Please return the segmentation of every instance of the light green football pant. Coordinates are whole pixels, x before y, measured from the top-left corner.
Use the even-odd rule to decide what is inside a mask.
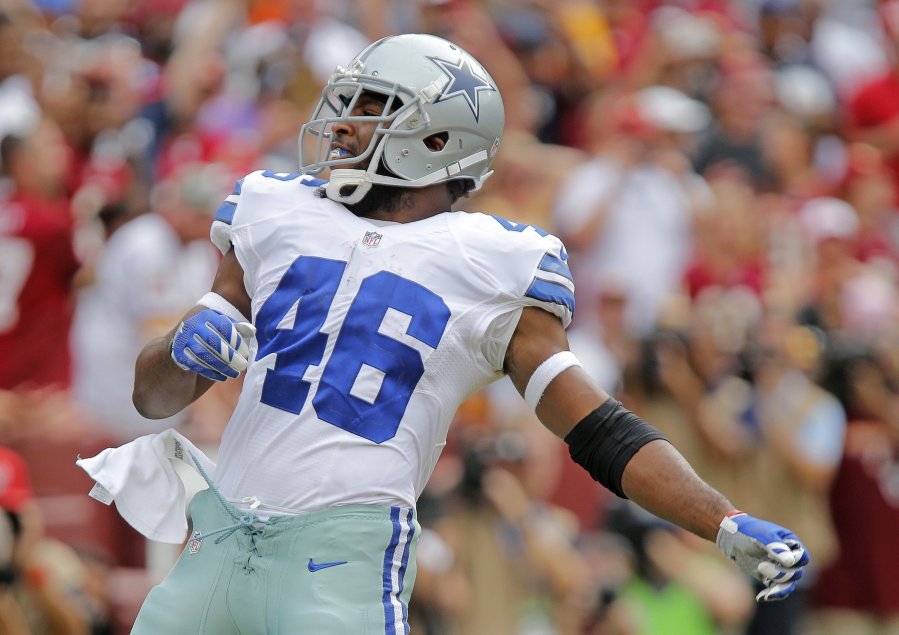
[[[139,612],[132,635],[403,635],[408,633],[407,608],[415,578],[415,553],[421,529],[411,508],[361,505],[343,506],[291,516],[275,516],[263,524],[239,524],[233,507],[228,510],[212,489],[197,493],[190,506],[195,538],[213,530],[223,530],[200,540],[190,539],[169,575],[151,590]]]

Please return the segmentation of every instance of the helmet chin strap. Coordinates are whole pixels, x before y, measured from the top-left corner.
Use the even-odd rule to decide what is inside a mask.
[[[329,182],[325,187],[326,196],[330,199],[343,204],[354,204],[360,202],[374,184],[406,188],[422,188],[445,180],[446,173],[444,169],[416,180],[410,180],[373,173],[364,170],[348,169],[331,169]],[[344,194],[344,188],[354,188],[351,190],[347,189]]]
[[[324,187],[327,198],[339,203],[350,205],[360,202],[374,184],[411,188],[420,188],[449,180],[463,169],[471,165],[487,159],[487,153],[483,150],[468,157],[457,163],[451,164],[419,179],[411,180],[388,176],[364,170],[352,169],[331,169],[329,183]],[[479,189],[482,183],[492,174],[491,170],[475,181],[475,189]],[[346,194],[343,189],[347,188]]]
[[[324,187],[327,198],[342,204],[351,205],[360,202],[369,191],[374,183],[369,173],[363,170],[347,169],[331,169],[329,183]]]

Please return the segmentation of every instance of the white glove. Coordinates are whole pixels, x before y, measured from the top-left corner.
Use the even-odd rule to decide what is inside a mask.
[[[256,330],[252,323],[235,321],[229,317],[212,309],[206,309],[184,320],[179,326],[172,341],[171,356],[175,363],[182,369],[194,372],[215,381],[224,381],[229,377],[234,378],[247,367],[249,354],[249,342],[255,335]]]
[[[797,537],[785,528],[738,511],[730,512],[721,522],[716,543],[722,552],[747,574],[762,582],[767,587],[756,596],[757,602],[783,600],[795,589],[803,573],[803,569],[810,561],[807,551]]]

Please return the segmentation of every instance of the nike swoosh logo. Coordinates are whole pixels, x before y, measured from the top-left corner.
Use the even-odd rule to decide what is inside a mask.
[[[322,563],[314,563],[310,557],[307,567],[310,572],[315,572],[324,569],[341,565],[347,564],[347,561],[326,562]]]

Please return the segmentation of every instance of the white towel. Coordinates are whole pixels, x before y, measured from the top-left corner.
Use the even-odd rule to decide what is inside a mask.
[[[178,459],[196,469],[190,454],[196,458],[209,478],[213,478],[215,464],[189,440],[172,428],[156,434],[148,435],[116,448],[109,448],[90,458],[80,458],[75,462],[97,482],[89,495],[109,506],[114,499],[119,514],[136,530],[149,539],[178,545],[186,539],[188,529],[184,485],[171,462]]]

